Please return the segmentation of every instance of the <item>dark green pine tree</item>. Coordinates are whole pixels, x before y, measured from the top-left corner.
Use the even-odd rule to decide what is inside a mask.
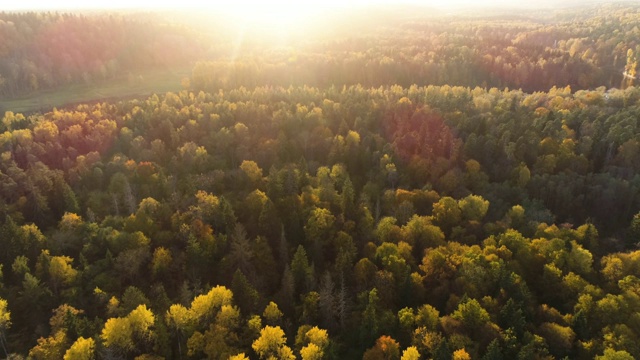
[[[303,246],[299,245],[293,257],[291,264],[291,271],[293,276],[296,292],[298,294],[308,291],[307,287],[308,279],[310,275],[311,269],[308,260],[306,252]]]
[[[500,311],[498,318],[498,323],[502,329],[506,329],[510,328],[514,331],[518,338],[521,338],[524,332],[524,328],[526,323],[526,320],[524,316],[520,305],[510,298]]]
[[[452,360],[452,352],[450,348],[446,339],[443,339],[434,350],[433,355],[433,360]]]
[[[55,219],[59,219],[65,212],[69,212],[79,214],[79,208],[76,196],[72,189],[65,181],[61,174],[57,174],[53,178],[53,193],[51,201],[51,209],[54,214]]]
[[[583,310],[581,309],[574,315],[572,323],[572,327],[578,339],[584,340],[589,338],[589,331],[587,318]]]
[[[237,303],[242,313],[248,315],[256,313],[260,297],[258,291],[251,285],[246,277],[239,268],[234,273],[230,289],[232,290],[235,302]]]
[[[360,301],[364,300],[363,296],[366,300],[366,306],[362,314],[362,318],[360,324],[360,336],[361,344],[368,348],[379,336],[379,318],[380,308],[379,299],[376,287],[369,292],[364,292],[360,294]]]
[[[357,209],[355,203],[355,191],[352,183],[348,175],[344,182],[343,188],[341,196],[341,205],[345,219],[355,220],[357,213]]]
[[[282,224],[278,216],[276,207],[272,201],[269,198],[264,204],[259,215],[258,226],[260,235],[265,236],[274,252],[278,249],[282,228]]]
[[[218,211],[214,217],[214,230],[218,233],[222,233],[229,234],[235,227],[237,219],[234,212],[233,208],[228,200],[222,195],[219,199]]]
[[[634,246],[639,243],[640,243],[640,213],[636,213],[638,214],[635,214],[631,222],[628,234],[626,243],[628,247],[630,247]]]
[[[482,360],[503,360],[504,358],[503,350],[501,345],[498,339],[494,339],[489,345],[485,354],[482,358]]]

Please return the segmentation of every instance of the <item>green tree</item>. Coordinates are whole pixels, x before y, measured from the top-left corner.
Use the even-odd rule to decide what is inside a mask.
[[[636,359],[640,353],[640,347],[636,339],[636,335],[630,327],[625,324],[614,324],[616,325],[606,327],[602,330],[603,334],[603,348],[610,348],[627,351]]]
[[[380,306],[380,301],[378,295],[378,290],[375,288],[370,291],[362,293],[362,297],[366,297],[366,305],[362,314],[362,320],[360,326],[360,332],[361,342],[365,344],[371,342],[379,336],[381,311]]]
[[[462,212],[460,209],[456,200],[450,197],[442,197],[437,203],[433,205],[433,216],[436,223],[446,234],[450,233],[451,229],[455,226],[459,224],[462,218]]]
[[[284,235],[282,230],[283,226],[278,214],[275,204],[268,198],[263,204],[258,220],[258,227],[259,233],[267,238],[272,249],[278,249],[280,237]]]
[[[352,182],[348,175],[345,180],[342,188],[341,199],[341,207],[345,218],[355,220],[356,213],[355,194],[355,190]]]
[[[569,327],[562,326],[558,324],[546,322],[541,324],[538,330],[539,334],[545,339],[549,347],[551,354],[560,357],[566,356],[570,353],[575,337],[574,331]]]
[[[428,330],[432,331],[436,331],[439,321],[439,311],[432,306],[428,304],[424,304],[418,308],[415,317],[415,321],[416,325],[420,327],[424,327]]]
[[[490,320],[489,314],[479,303],[476,299],[469,299],[465,302],[461,302],[451,316],[455,319],[461,321],[464,326],[471,332],[477,331],[482,326]]]
[[[444,234],[440,228],[432,224],[428,217],[414,215],[405,226],[402,227],[403,239],[413,246],[413,251],[414,257],[418,258],[422,257],[426,248],[434,248],[445,244],[445,238]]]
[[[629,231],[629,235],[627,239],[627,244],[630,245],[634,245],[640,242],[640,213],[638,213],[633,216],[630,226]]]
[[[230,289],[233,293],[240,310],[245,314],[250,314],[255,313],[260,299],[260,295],[256,289],[251,285],[245,275],[238,268],[233,277]]]
[[[480,196],[476,195],[469,195],[458,202],[459,207],[461,212],[462,218],[469,221],[481,221],[487,213],[489,206],[489,202]]]
[[[386,242],[391,243],[398,243],[401,239],[401,231],[400,227],[396,225],[397,219],[393,217],[388,216],[381,219],[376,227],[375,234],[378,240],[378,245]]]
[[[299,245],[292,259],[291,264],[291,270],[295,284],[295,288],[297,293],[301,293],[306,290],[310,290],[311,286],[310,285],[313,280],[312,277],[312,269],[310,265],[308,260],[307,255],[305,248],[301,245]]]
[[[252,247],[247,236],[246,230],[242,224],[237,223],[231,235],[230,248],[226,259],[229,263],[232,269],[238,269],[249,276],[249,278],[255,278],[256,274],[255,271],[255,267],[252,261],[254,254]]]
[[[525,317],[521,307],[511,298],[509,298],[498,314],[498,324],[504,329],[511,328],[519,337],[523,335],[526,323]]]
[[[504,359],[504,355],[503,352],[502,347],[498,339],[494,339],[488,346],[484,356],[481,358],[484,360],[500,360]]]
[[[124,292],[120,306],[124,313],[128,313],[134,310],[140,305],[150,306],[151,302],[141,290],[133,286],[128,286]]]
[[[436,360],[452,360],[452,353],[449,347],[448,341],[444,338],[435,348],[433,351],[433,359]]]
[[[278,266],[274,257],[272,250],[267,241],[263,236],[258,236],[252,244],[252,249],[254,256],[252,262],[256,270],[256,278],[255,283],[259,290],[266,293],[272,293],[278,288],[278,279],[279,275]]]
[[[631,360],[635,358],[628,353],[629,352],[623,351],[617,351],[613,349],[610,348],[605,350],[603,355],[599,355],[594,358],[597,360]]]

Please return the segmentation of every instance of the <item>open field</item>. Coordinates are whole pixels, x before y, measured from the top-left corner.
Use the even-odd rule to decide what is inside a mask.
[[[40,91],[16,99],[0,99],[0,111],[12,111],[16,113],[27,113],[39,111],[46,111],[54,107],[60,107],[73,103],[89,102],[104,99],[148,95],[154,93],[176,92],[182,89],[181,80],[190,76],[191,67],[169,70],[151,70],[143,73],[122,77],[98,84],[89,84],[73,85],[56,89]]]

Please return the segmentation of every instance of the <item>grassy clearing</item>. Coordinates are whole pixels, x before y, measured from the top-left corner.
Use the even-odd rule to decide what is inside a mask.
[[[154,70],[126,77],[111,80],[104,83],[93,85],[78,84],[51,90],[39,91],[20,98],[10,99],[0,99],[0,109],[17,113],[29,113],[39,111],[47,111],[54,107],[61,107],[67,104],[96,101],[113,98],[137,96],[145,96],[154,93],[176,92],[182,90],[181,80],[191,75],[191,68],[184,68],[168,70]]]

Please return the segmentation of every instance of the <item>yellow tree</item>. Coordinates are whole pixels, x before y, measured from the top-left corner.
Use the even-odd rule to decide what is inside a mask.
[[[637,73],[637,55],[638,54],[634,53],[634,50],[630,48],[627,52],[627,62],[625,67],[625,71],[627,75],[631,78],[635,78]]]
[[[169,269],[171,265],[172,261],[172,256],[171,251],[163,247],[159,247],[154,250],[152,259],[151,266],[152,273],[154,277],[158,278],[165,274]]]
[[[92,338],[87,339],[79,337],[66,352],[63,359],[66,360],[92,360],[95,358],[94,354],[95,342]]]
[[[237,353],[237,349],[231,346],[237,342],[236,330],[238,326],[239,312],[238,308],[233,305],[233,295],[232,291],[223,286],[216,286],[207,293],[194,298],[189,308],[179,304],[171,305],[165,316],[165,323],[172,332],[177,344],[177,352],[182,355],[185,344],[190,357],[204,353],[212,356],[216,354],[220,357],[225,354],[225,358],[231,354]]]
[[[130,323],[127,318],[110,318],[106,322],[101,334],[101,337],[106,348],[115,348],[125,353],[133,349],[134,346],[132,336],[133,332]]]
[[[315,344],[311,343],[304,347],[300,350],[300,353],[302,360],[321,360],[323,356],[324,352]]]
[[[411,346],[404,350],[402,355],[401,360],[416,360],[420,359],[420,354],[415,346]]]
[[[7,309],[8,304],[6,300],[0,298],[0,344],[2,347],[6,357],[8,358],[9,355],[7,350],[6,331],[10,328],[11,324],[11,318],[10,313]]]
[[[327,347],[329,342],[327,330],[321,329],[316,326],[308,330],[305,335],[305,339],[309,343],[301,349],[300,353],[303,360],[319,360],[323,358],[325,350]]]
[[[279,323],[283,316],[283,312],[279,310],[278,306],[275,302],[271,301],[266,307],[263,313],[263,316],[268,324],[270,324],[275,325]]]
[[[71,284],[75,279],[77,275],[77,270],[73,269],[72,265],[73,259],[67,256],[54,256],[50,258],[49,269],[49,274],[50,280],[54,293],[58,294],[59,290],[62,285],[67,286]]]
[[[262,359],[268,359],[272,358],[290,360],[296,359],[292,351],[286,344],[286,338],[283,330],[278,326],[274,327],[270,326],[265,326],[260,332],[260,337],[253,342],[252,347],[258,356]]]
[[[61,330],[46,338],[42,337],[38,339],[37,345],[29,351],[29,358],[32,359],[39,360],[54,359],[54,358],[58,359],[62,357],[68,344],[68,339],[65,331]]]
[[[333,238],[333,229],[336,218],[329,210],[322,208],[314,208],[311,212],[304,228],[304,230],[307,242],[311,245],[313,256],[313,260],[316,265],[323,263],[323,254],[324,248],[329,239]]]
[[[240,166],[240,168],[244,173],[247,177],[251,185],[258,188],[263,177],[262,170],[254,161],[244,160]]]
[[[134,350],[139,350],[153,342],[154,334],[152,328],[155,321],[155,315],[144,305],[140,305],[125,317],[111,318],[107,320],[101,334],[104,346],[121,353],[126,354]]]
[[[165,320],[168,326],[174,333],[177,339],[178,345],[178,351],[181,357],[182,355],[182,344],[185,337],[190,335],[193,327],[193,320],[191,316],[191,311],[180,304],[172,304],[170,307],[165,316]]]
[[[249,360],[249,358],[243,353],[242,353],[229,357],[229,360]]]

